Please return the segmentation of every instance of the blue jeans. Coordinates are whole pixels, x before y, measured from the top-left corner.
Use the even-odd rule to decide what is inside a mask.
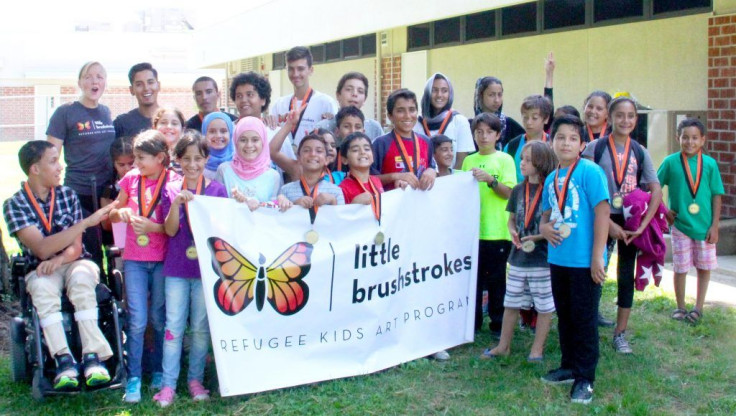
[[[163,262],[152,262],[125,260],[124,265],[124,273],[126,298],[128,313],[127,321],[128,325],[126,348],[128,355],[128,377],[141,377],[142,370],[141,365],[145,332],[149,317],[148,302],[150,293],[151,306],[150,321],[154,330],[154,349],[152,358],[153,372],[161,372],[162,346],[164,337],[165,315],[165,307]]]
[[[165,338],[163,346],[163,386],[171,388],[175,390],[180,370],[182,347],[182,339],[186,328],[187,318],[189,318],[191,338],[191,345],[189,353],[189,363],[187,381],[196,380],[202,382],[204,376],[205,362],[210,343],[210,335],[201,279],[190,278],[165,277],[165,286],[166,302],[169,306],[166,311],[166,323]]]

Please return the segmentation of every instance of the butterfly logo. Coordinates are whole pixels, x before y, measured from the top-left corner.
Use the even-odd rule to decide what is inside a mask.
[[[90,121],[84,122],[86,123],[77,122],[77,127],[80,132],[82,131],[91,129],[91,125]]]
[[[213,256],[212,267],[220,277],[214,286],[215,302],[222,312],[230,316],[240,313],[254,300],[258,311],[262,310],[265,299],[269,302],[276,312],[286,316],[295,314],[305,306],[308,299],[309,289],[302,279],[307,275],[311,267],[311,254],[314,246],[305,242],[296,243],[287,249],[267,267],[263,267],[266,260],[262,253],[259,257],[259,266],[255,265],[224,240],[216,237],[210,237],[207,241]]]

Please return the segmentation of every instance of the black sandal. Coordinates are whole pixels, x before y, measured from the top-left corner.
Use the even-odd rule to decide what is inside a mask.
[[[694,325],[698,324],[702,317],[702,312],[696,309],[694,309],[687,313],[687,314],[685,318],[690,323]]]
[[[673,311],[671,318],[675,320],[680,321],[684,320],[686,317],[688,312],[684,309],[678,308]]]

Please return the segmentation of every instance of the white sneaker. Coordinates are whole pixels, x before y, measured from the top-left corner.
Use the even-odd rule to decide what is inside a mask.
[[[444,350],[442,350],[431,355],[431,359],[432,358],[439,361],[445,361],[450,359],[450,356],[448,352]]]

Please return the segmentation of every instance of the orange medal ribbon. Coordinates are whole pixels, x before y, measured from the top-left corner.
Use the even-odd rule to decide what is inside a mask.
[[[155,189],[151,199],[150,204],[146,204],[144,196],[146,188],[146,179],[144,175],[139,175],[140,179],[138,185],[138,203],[139,215],[149,218],[152,215],[154,208],[159,202],[164,184],[169,173],[169,169],[164,169],[160,175]]]
[[[314,200],[318,194],[319,183],[321,179],[315,184],[314,188],[310,188],[303,174],[300,178],[300,184],[303,192],[305,196],[309,196]],[[309,209],[311,223],[313,224],[315,220],[318,208],[313,202],[312,208]]]
[[[380,225],[381,219],[381,195],[380,193],[372,182],[369,177],[368,183],[371,190],[369,191],[364,185],[355,175],[349,174],[358,184],[363,191],[364,192],[368,192],[371,196],[371,203],[374,214]]]
[[[330,171],[329,168],[326,167],[324,171],[323,178],[326,177],[329,179],[330,183],[335,184],[335,180]]]
[[[531,204],[531,206],[529,202],[530,192],[530,184],[527,179],[525,182],[525,203],[524,230],[528,229],[530,223],[536,211],[540,197],[542,193],[543,184],[539,184],[535,192],[535,195]]]
[[[28,183],[24,181],[23,185],[26,195],[27,199],[31,202],[32,206],[38,217],[41,221],[47,233],[51,234],[53,223],[53,216],[55,209],[55,189],[52,187],[50,190],[50,200],[48,216],[43,212]]]
[[[631,139],[629,135],[626,140],[623,153],[624,158],[622,163],[620,163],[614,140],[611,134],[608,138],[609,151],[615,170],[615,175],[614,179],[620,192],[628,165],[629,165]]]
[[[394,138],[402,158],[407,169],[410,173],[414,174],[418,171],[419,155],[419,140],[416,134],[412,131],[412,136],[414,144],[414,155],[411,165],[409,162],[409,157],[400,135],[394,130],[395,136]]]
[[[585,126],[587,127],[588,135],[589,139],[588,142],[593,142],[591,141],[595,140],[594,134],[592,130],[589,126]],[[604,122],[600,131],[599,136],[600,137],[604,136],[607,128],[607,122]]]
[[[559,210],[564,216],[564,210],[567,193],[568,189],[568,185],[573,173],[579,162],[580,158],[578,157],[574,163],[569,167],[568,172],[565,178],[562,189],[559,189],[559,177],[560,167],[559,164],[555,172],[554,183],[554,189],[557,200]]]
[[[451,118],[453,113],[451,108],[447,110],[447,114],[443,120],[436,134],[444,134],[444,133]],[[431,131],[425,119],[423,117],[422,121],[422,125],[426,135],[431,138]]]
[[[699,151],[697,155],[697,161],[696,176],[694,180],[692,174],[685,152],[681,152],[681,159],[682,165],[687,177],[688,181],[688,188],[694,200],[699,188],[702,177],[702,171],[703,167],[702,158],[702,151]]]

